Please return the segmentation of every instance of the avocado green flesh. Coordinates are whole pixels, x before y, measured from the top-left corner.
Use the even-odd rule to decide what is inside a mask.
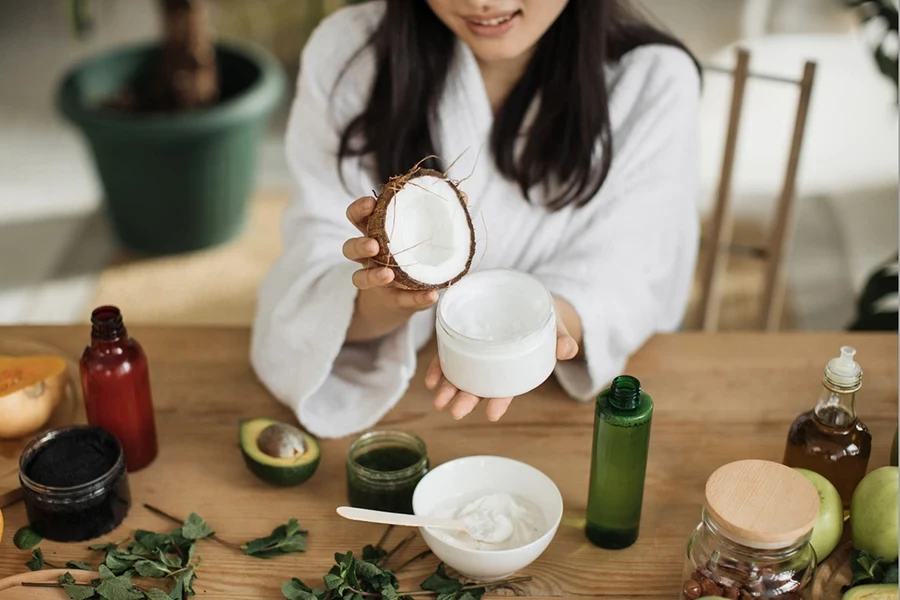
[[[898,586],[895,584],[870,584],[868,585],[861,585],[850,589],[843,595],[842,600],[898,600]]]
[[[320,450],[316,440],[304,432],[303,434],[306,451],[303,455],[283,458],[269,456],[260,450],[257,441],[260,434],[265,428],[278,422],[270,419],[259,418],[242,423],[240,429],[240,446],[245,463],[250,471],[262,480],[275,485],[288,486],[298,485],[308,480],[315,473],[320,461]]]

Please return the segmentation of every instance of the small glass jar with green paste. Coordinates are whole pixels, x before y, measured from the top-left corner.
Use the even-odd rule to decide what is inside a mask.
[[[418,483],[428,470],[429,462],[425,444],[417,435],[396,431],[377,431],[364,434],[351,443],[346,464],[348,496],[348,503],[354,507],[408,514],[412,514],[412,496]]]

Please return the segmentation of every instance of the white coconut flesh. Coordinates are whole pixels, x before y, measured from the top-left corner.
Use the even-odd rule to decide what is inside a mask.
[[[446,180],[433,176],[420,176],[409,181],[395,195],[387,208],[384,227],[388,240],[388,250],[400,268],[411,278],[428,285],[437,285],[453,279],[466,269],[473,237],[466,211],[455,191]]]

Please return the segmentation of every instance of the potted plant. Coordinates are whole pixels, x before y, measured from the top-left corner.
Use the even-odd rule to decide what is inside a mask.
[[[121,47],[81,62],[64,75],[56,97],[59,109],[85,135],[99,175],[112,225],[123,244],[136,252],[151,254],[177,253],[209,247],[230,240],[240,232],[245,221],[246,204],[254,186],[257,150],[269,117],[284,96],[285,80],[280,64],[266,52],[247,45],[214,41],[205,0],[156,0],[162,13],[163,33],[161,42]],[[89,0],[70,0],[76,30],[83,33],[91,28]]]

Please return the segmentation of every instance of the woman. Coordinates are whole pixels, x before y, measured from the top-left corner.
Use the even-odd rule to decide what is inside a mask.
[[[477,231],[477,268],[510,267],[533,274],[553,294],[559,319],[557,379],[573,399],[590,400],[653,333],[677,329],[689,296],[698,242],[697,188],[699,75],[696,63],[682,45],[633,16],[624,0],[385,0],[342,9],[319,26],[305,48],[287,135],[287,154],[297,190],[282,219],[284,250],[261,287],[250,356],[256,373],[277,398],[294,409],[300,422],[318,437],[339,437],[373,427],[404,393],[415,372],[417,351],[433,336],[436,293],[406,290],[393,283],[393,271],[370,265],[378,244],[366,236],[366,220],[375,206],[371,192],[431,154],[445,157],[422,164],[443,170],[455,159],[449,176],[462,180]],[[511,398],[481,399],[459,391],[443,379],[435,362],[424,379],[437,408],[461,419],[483,402],[488,419],[496,421],[508,410]]]

